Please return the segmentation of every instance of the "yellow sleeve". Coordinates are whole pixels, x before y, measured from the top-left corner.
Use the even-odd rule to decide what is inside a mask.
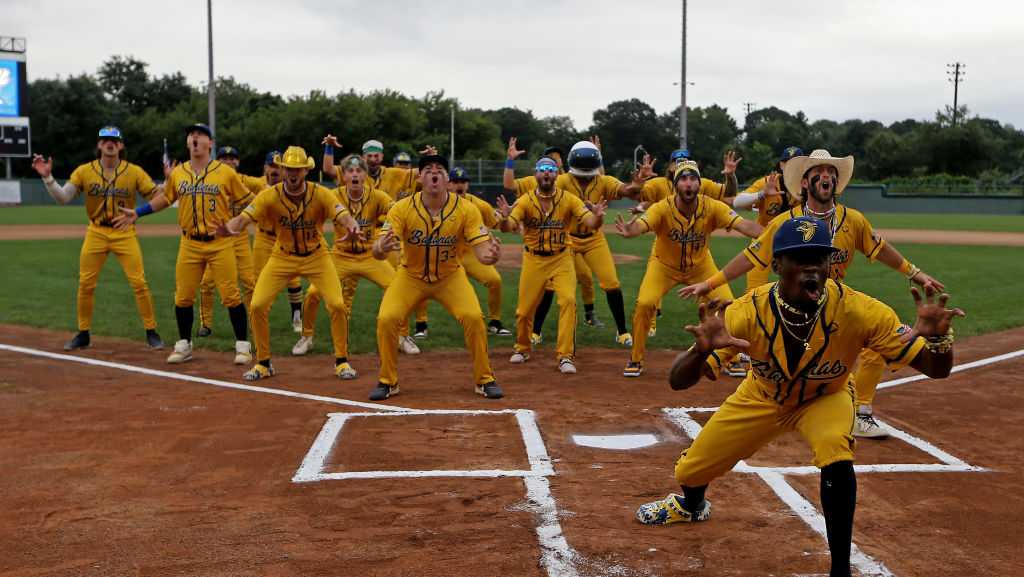
[[[473,201],[479,210],[484,225],[490,229],[496,228],[499,222],[494,207],[489,204],[486,200],[474,196]]]
[[[84,191],[86,187],[86,181],[85,176],[88,165],[79,165],[72,173],[68,181],[77,188],[76,196]]]
[[[857,230],[859,234],[856,239],[857,247],[870,261],[874,261],[885,245],[885,240],[875,233],[870,223],[861,213],[852,211],[848,208],[847,211],[852,213],[850,216],[856,215],[858,222]]]
[[[316,185],[318,198],[326,216],[336,224],[340,226],[340,219],[350,211],[341,203],[336,193],[322,186]]]
[[[254,194],[258,194],[266,186],[262,178],[246,175],[239,173],[239,176],[245,188]]]
[[[519,197],[513,205],[508,219],[516,223],[522,223],[526,212],[526,197]]]
[[[750,341],[751,315],[754,304],[748,300],[744,302],[735,302],[725,310],[725,326],[731,336]],[[716,380],[722,371],[741,351],[733,346],[721,349],[717,349],[710,354],[705,362],[704,373],[709,380]]]
[[[516,198],[518,198],[531,192],[536,188],[536,179],[532,176],[528,176],[515,179]]]
[[[177,199],[177,176],[176,178],[177,169],[174,169],[167,178],[164,183],[163,194],[169,205],[174,203]]]
[[[714,221],[712,226],[716,229],[722,229],[731,230],[735,223],[743,219],[733,209],[723,202],[717,200],[709,199],[712,207]]]
[[[659,184],[659,177],[655,177],[646,181],[642,187],[640,195],[640,201],[645,202],[650,204],[658,202],[664,198],[663,189]]]
[[[274,193],[273,189],[266,189],[254,198],[241,213],[254,222],[259,223],[266,217],[266,209],[270,198]]]
[[[602,182],[601,184],[604,188],[604,199],[610,201],[620,198],[619,190],[620,190],[624,183],[614,176],[606,175],[602,175],[597,178],[600,178]]]
[[[645,232],[656,231],[662,224],[664,220],[664,211],[662,208],[665,204],[659,201],[650,207],[636,219],[648,228]]]
[[[875,352],[885,359],[890,369],[894,371],[904,367],[914,360],[926,343],[922,336],[908,342],[902,342],[902,336],[912,329],[901,322],[892,308],[876,299],[860,293],[852,293],[857,295],[858,301],[855,306],[864,321],[862,324],[869,330],[863,347]]]
[[[391,231],[397,238],[402,239],[404,238],[405,227],[403,207],[408,204],[396,203],[388,212],[382,229]]]
[[[480,212],[474,205],[470,204],[463,208],[464,213],[463,232],[464,241],[467,247],[472,247],[489,241],[490,235],[488,228],[484,226]]]
[[[374,194],[377,198],[377,205],[378,209],[374,219],[378,220],[386,217],[389,212],[396,202],[386,193],[378,189],[374,189]]]
[[[701,187],[699,193],[717,200],[721,200],[724,195],[724,184],[713,181],[705,178],[701,178]]]
[[[759,192],[765,188],[766,181],[766,177],[761,177],[755,181],[742,192],[747,193],[755,193]]]
[[[254,195],[243,183],[237,172],[232,171],[227,184],[228,198],[233,202],[239,204],[245,204],[250,203]]]
[[[563,198],[571,199],[571,212],[573,217],[579,222],[592,212],[581,199],[572,195],[567,195]]]
[[[147,172],[137,165],[133,165],[137,193],[147,199],[151,198],[152,195],[156,188],[156,185]]]
[[[783,214],[773,219],[758,238],[753,240],[744,250],[743,253],[757,268],[763,269],[770,266],[772,258],[772,247],[774,235],[781,223],[788,219],[788,214]]]

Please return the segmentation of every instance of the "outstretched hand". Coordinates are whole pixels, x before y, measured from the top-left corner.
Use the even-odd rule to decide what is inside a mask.
[[[734,174],[738,165],[742,158],[737,155],[734,151],[730,150],[725,153],[723,160],[723,167],[722,174],[728,175],[730,174]]]
[[[342,144],[338,141],[337,137],[331,134],[326,135],[322,141],[322,145],[329,145],[335,148],[342,148]]]
[[[378,241],[383,252],[396,252],[401,250],[401,240],[397,237],[395,235],[393,231],[389,229],[384,234]]]
[[[624,237],[628,237],[629,234],[627,229],[627,225],[621,213],[616,216],[614,223],[614,227],[617,233]]]
[[[507,156],[508,160],[515,160],[527,152],[525,150],[521,150],[517,148],[517,137],[512,136],[514,137],[510,137],[508,146],[507,151]]]
[[[725,326],[724,311],[733,301],[713,299],[710,302],[699,304],[698,313],[700,323],[696,325],[688,325],[684,327],[686,331],[694,335],[696,340],[696,348],[699,353],[706,354],[718,349],[732,347],[743,350],[747,349],[751,345],[748,341],[731,336]]]
[[[684,299],[688,299],[699,298],[708,294],[711,292],[711,288],[705,280],[704,281],[681,288],[677,292],[677,296]]]
[[[607,207],[607,200],[603,199],[597,203],[593,204],[588,204],[588,207],[594,215],[598,217],[602,217],[605,215]]]
[[[781,195],[781,191],[779,185],[779,181],[782,176],[776,172],[765,176],[764,196],[768,197]]]
[[[511,212],[512,208],[511,206],[505,198],[503,194],[498,194],[496,201],[496,207],[499,214],[504,218],[508,218]]]
[[[40,177],[45,178],[51,176],[52,172],[53,161],[52,157],[47,157],[45,160],[43,156],[34,153],[32,160],[32,168],[36,170]]]
[[[138,218],[138,216],[135,210],[122,207],[118,208],[120,214],[114,217],[112,220],[113,227],[117,230],[126,230],[134,224]]]
[[[419,156],[434,156],[438,155],[438,150],[435,146],[431,145],[426,145],[424,149],[419,151]]]
[[[918,336],[927,337],[937,337],[945,335],[949,332],[954,317],[965,317],[966,313],[960,308],[947,309],[946,305],[950,296],[945,293],[940,294],[936,300],[935,296],[937,292],[930,287],[925,287],[925,294],[923,299],[920,290],[913,286],[910,290],[914,299],[917,311],[917,317],[908,341]]]

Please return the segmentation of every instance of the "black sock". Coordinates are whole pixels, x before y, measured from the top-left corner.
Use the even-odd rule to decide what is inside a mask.
[[[682,486],[683,494],[685,502],[684,504],[684,508],[691,513],[695,514],[698,508],[704,500],[704,496],[708,485],[702,485],[704,486],[694,487]]]
[[[258,361],[258,364],[270,369],[271,363],[270,359],[265,359],[267,360],[262,360]]]
[[[613,289],[606,291],[606,297],[613,317],[616,324],[618,334],[628,333],[625,320],[624,301],[621,289]]]
[[[247,341],[247,315],[245,305],[241,303],[228,309],[230,320],[234,331],[235,337],[237,341]]]
[[[415,332],[423,332],[427,330],[428,328],[428,323],[426,322],[420,321],[416,321],[415,326]]]
[[[824,515],[831,558],[831,566],[830,577],[850,577],[850,555],[857,487],[856,479],[852,461],[839,461],[821,469],[821,481],[820,496]]]
[[[584,306],[585,315],[589,316],[593,315],[594,311],[594,304],[592,303],[584,303],[583,308]]]
[[[489,326],[492,327],[498,328],[502,328],[502,324],[500,320],[496,319],[491,319],[489,322]]]
[[[554,291],[545,290],[544,294],[537,307],[534,317],[533,327],[532,331],[535,333],[540,334],[545,320],[554,300]]]
[[[336,357],[335,361],[335,365],[336,367],[342,364],[347,362],[347,357]]]
[[[291,308],[292,313],[299,312],[301,312],[302,307],[302,303],[289,303]]]
[[[184,340],[191,341],[191,334],[194,317],[193,306],[183,307],[175,306],[175,315],[178,327],[179,335],[179,339]]]

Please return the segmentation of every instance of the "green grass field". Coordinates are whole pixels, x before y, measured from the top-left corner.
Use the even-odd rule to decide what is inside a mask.
[[[899,248],[911,260],[945,283],[952,296],[951,303],[967,310],[969,316],[958,323],[958,334],[964,337],[1024,325],[1024,309],[1016,305],[1019,279],[1024,277],[1024,267],[1018,248],[903,245]],[[6,281],[0,296],[0,323],[23,324],[72,332],[75,328],[75,300],[80,239],[34,241],[5,241],[0,244],[5,258],[0,261],[0,274]],[[111,257],[103,271],[96,294],[93,333],[140,339],[143,333],[131,292],[116,261]],[[141,238],[147,277],[153,292],[161,333],[168,344],[177,338],[173,314],[174,267],[178,238]],[[851,269],[847,283],[888,303],[907,321],[913,320],[913,306],[905,279],[883,265],[859,259]],[[375,351],[375,322],[381,291],[366,281],[360,284],[351,325],[352,353]],[[695,306],[670,294],[665,299],[657,337],[649,341],[652,348],[685,348],[692,340],[680,327],[695,320]],[[618,266],[630,316],[649,252],[651,236],[626,240],[611,235],[612,252],[639,255],[643,260]],[[430,303],[430,338],[422,344],[424,349],[464,348],[460,328],[436,303]],[[614,346],[614,325],[603,294],[599,290],[596,309],[606,325],[602,330],[581,326],[577,333],[579,346]],[[288,354],[297,336],[291,331],[287,303],[282,295],[272,311],[272,345],[277,355]],[[217,302],[213,337],[197,340],[196,345],[229,351],[233,341],[226,312]],[[503,270],[503,321],[512,326],[518,279],[517,270]],[[716,238],[712,248],[717,263],[722,266],[746,244],[738,239]],[[321,309],[317,324],[316,352],[328,352],[330,343],[327,313]],[[545,328],[548,347],[553,340],[557,314],[553,309]],[[511,346],[511,339],[491,337],[492,346]],[[746,283],[742,279],[732,284],[734,292],[741,295]],[[486,290],[476,287],[481,303],[485,302]],[[516,238],[503,235],[508,243]]]

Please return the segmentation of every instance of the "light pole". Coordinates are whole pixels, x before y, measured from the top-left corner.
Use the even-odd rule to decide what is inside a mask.
[[[450,153],[449,166],[454,168],[455,158],[455,104],[452,104],[450,111]]]
[[[680,116],[680,148],[685,149],[687,148],[687,125],[685,99],[686,90],[685,86],[694,86],[696,82],[690,81],[686,81],[682,90],[682,100]],[[679,86],[681,82],[673,82],[672,86]]]
[[[208,67],[209,71],[208,82],[208,123],[212,133],[216,136],[215,89],[214,75],[213,54],[213,39],[212,16],[212,0],[207,0],[208,14]]]
[[[952,123],[955,127],[958,113],[958,84],[964,81],[966,73],[966,65],[958,61],[951,64],[947,64],[947,71],[948,81],[954,84],[954,95],[952,119]]]
[[[686,89],[687,85],[686,76],[686,24],[687,0],[682,0],[682,27],[681,50],[681,80],[679,84],[681,92],[680,119],[679,118],[680,125],[679,132],[680,148],[687,149],[687,132]]]

